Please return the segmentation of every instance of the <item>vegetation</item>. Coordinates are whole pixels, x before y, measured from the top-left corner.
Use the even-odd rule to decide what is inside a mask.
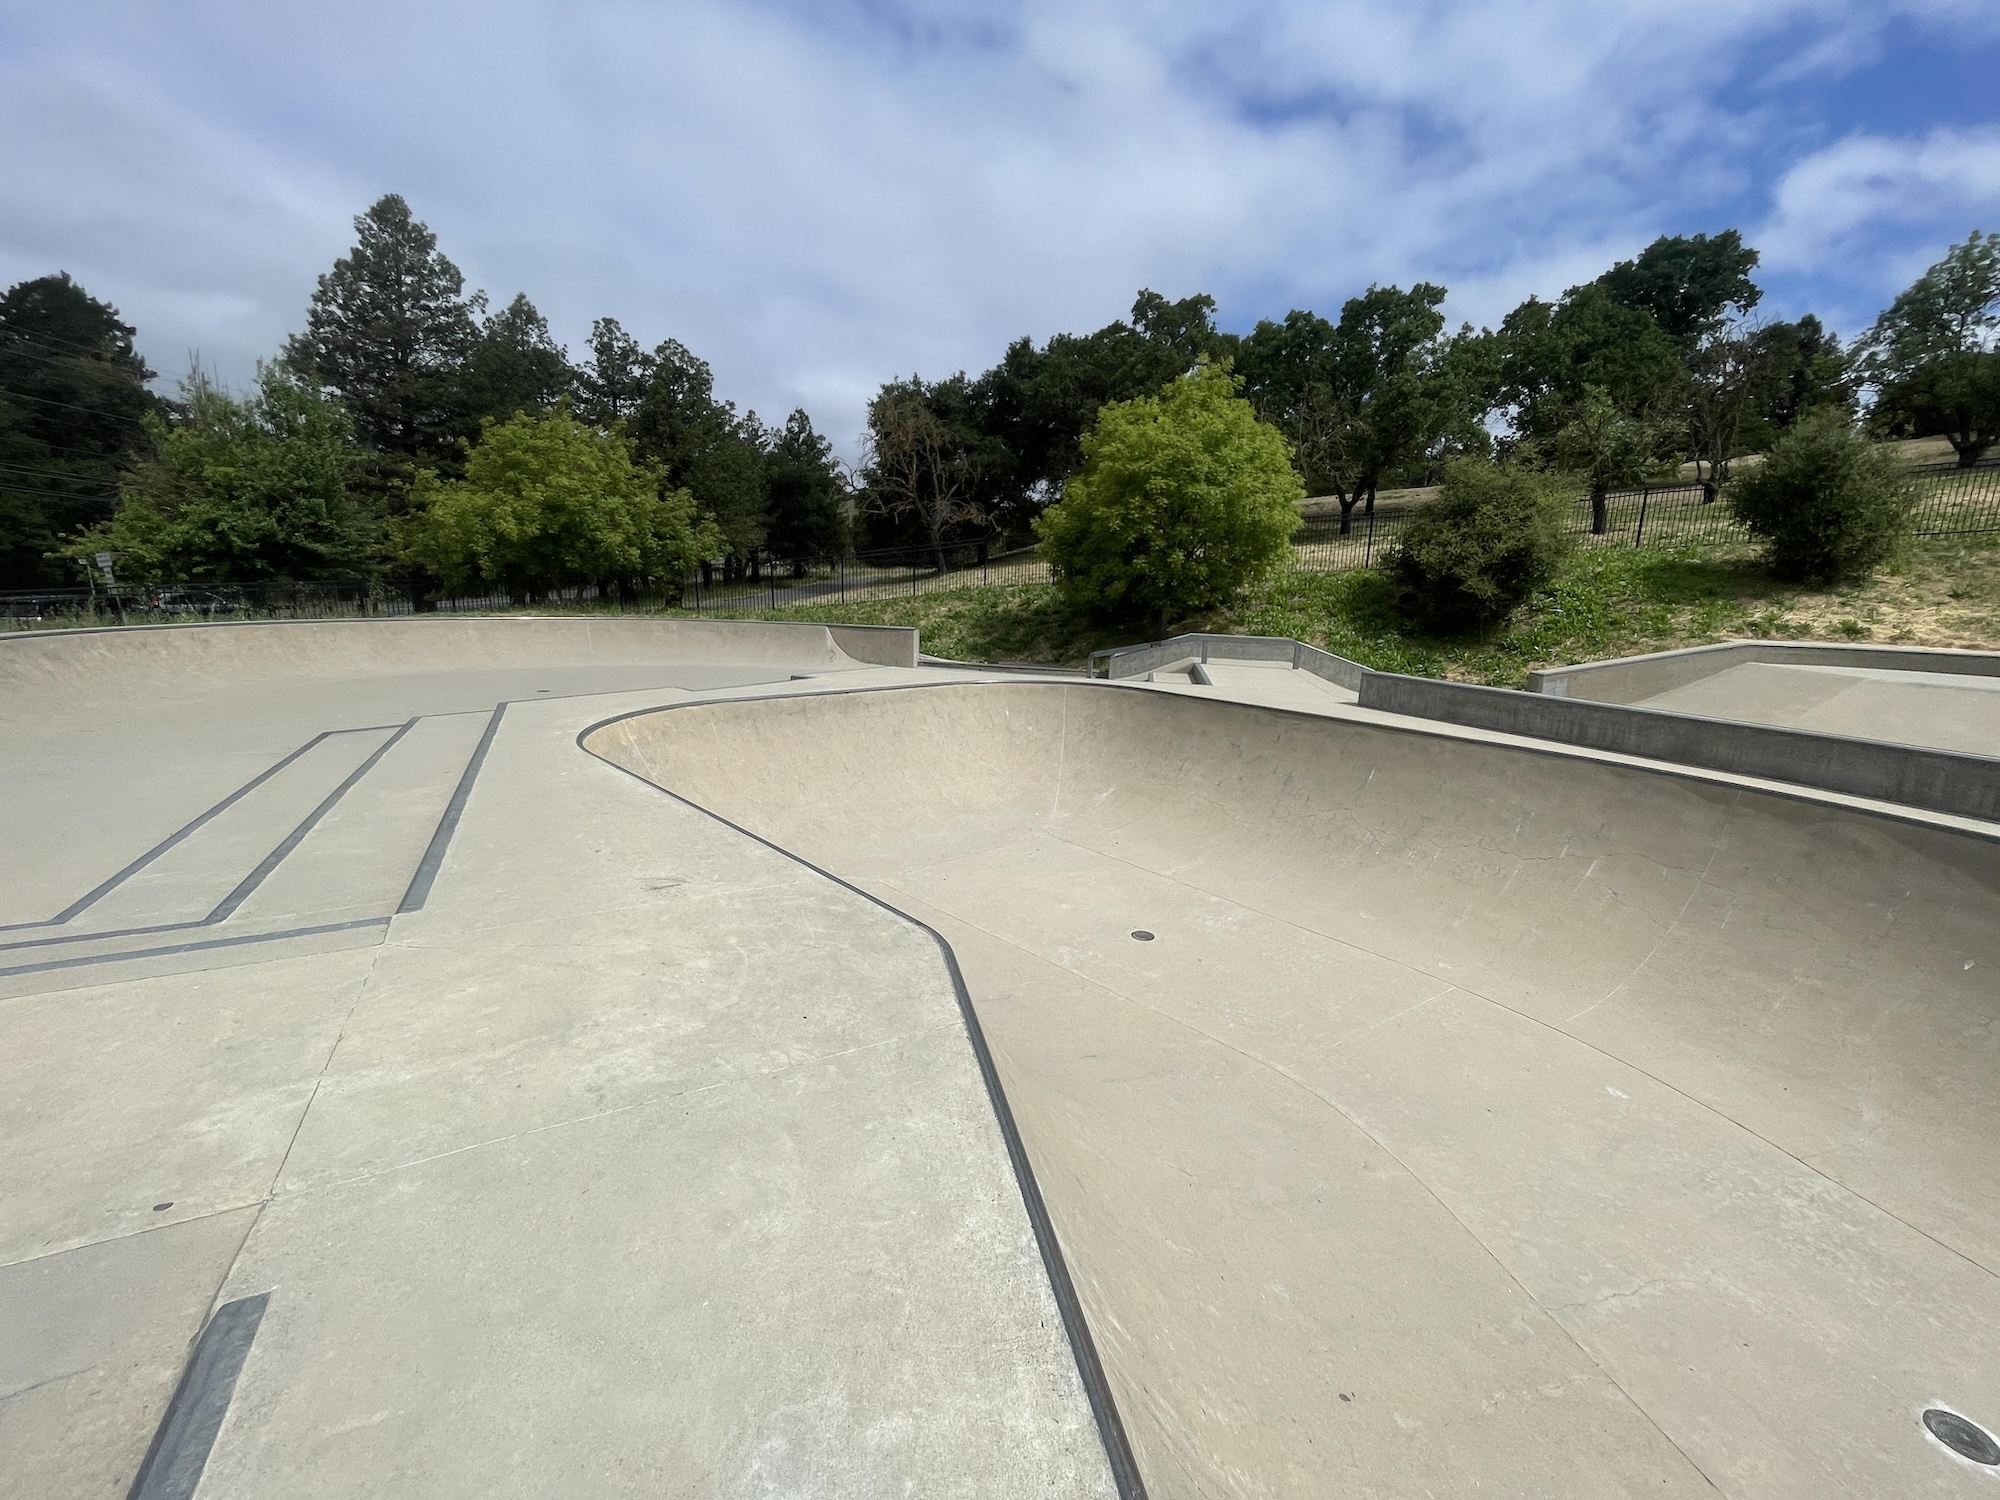
[[[1975,231],[1906,289],[1881,316],[1860,345],[1860,373],[1880,390],[1871,417],[1881,435],[1948,436],[1962,466],[1970,466],[2000,439],[2000,317],[2000,240]]]
[[[1086,445],[1105,411],[1154,402],[1206,364],[1237,376],[1258,428],[1238,426],[1246,454],[1288,443],[1296,487],[1333,497],[1345,530],[1388,489],[1432,486],[1455,462],[1493,459],[1540,469],[1595,493],[1664,476],[1690,461],[1715,499],[1744,455],[1765,453],[1820,412],[1863,418],[1875,437],[1943,435],[1969,464],[2000,438],[2000,247],[1975,232],[1910,286],[1851,351],[1812,317],[1761,322],[1757,252],[1736,231],[1665,237],[1550,301],[1531,296],[1489,329],[1447,327],[1442,285],[1371,285],[1341,303],[1337,319],[1299,308],[1239,335],[1219,328],[1213,298],[1139,292],[1127,317],[1088,333],[1016,339],[984,373],[899,377],[877,391],[852,470],[802,410],[773,427],[719,395],[710,365],[672,337],[646,348],[613,317],[598,318],[574,361],[525,294],[495,306],[466,280],[405,200],[388,194],[357,217],[355,244],[320,278],[280,359],[249,393],[220,393],[196,373],[177,402],[158,400],[118,313],[60,274],[22,283],[0,296],[0,589],[76,585],[80,555],[111,550],[126,580],[226,582],[342,576],[425,603],[479,579],[534,594],[574,579],[628,582],[685,555],[708,582],[755,581],[788,562],[795,576],[851,548],[908,547],[943,561],[1030,531],[1043,514],[1074,591],[1091,591],[1099,611],[1222,608],[1246,538],[1228,518],[1218,539],[1150,533],[1181,518],[1157,474],[1113,502],[1113,464]],[[537,490],[535,535],[473,530],[469,467],[486,443],[514,444],[530,429],[583,464],[578,483],[619,450],[659,503],[637,520],[618,502],[564,513],[553,476]],[[1226,492],[1211,453],[1188,494]],[[1453,617],[1473,594],[1447,592],[1427,617]],[[1096,507],[1111,522],[1091,529],[1067,521]],[[574,527],[609,528],[586,547]]]
[[[350,577],[368,565],[379,538],[375,524],[352,492],[357,460],[346,409],[277,367],[263,368],[254,392],[238,400],[197,371],[181,383],[178,419],[170,424],[155,412],[141,418],[149,449],[134,459],[122,482],[122,501],[114,517],[82,533],[66,546],[67,555],[82,561],[103,550],[116,554],[120,579],[135,583],[206,583]]]
[[[1778,581],[1747,544],[1666,549],[1586,548],[1570,553],[1554,577],[1496,631],[1443,637],[1427,634],[1398,611],[1395,582],[1383,570],[1279,574],[1232,605],[1170,621],[1170,629],[1292,636],[1375,668],[1516,687],[1536,668],[1747,637],[1875,641],[2000,650],[2000,536],[1970,536],[1915,539],[1881,574],[1837,586]],[[1149,638],[1153,631],[1114,626],[1071,612],[1053,586],[1032,585],[944,591],[906,598],[752,612],[769,618],[915,626],[930,654],[968,661],[1081,665],[1091,651]]]
[[[622,435],[597,431],[560,409],[541,417],[522,414],[488,428],[478,443],[468,447],[462,479],[442,480],[431,470],[420,471],[415,486],[417,509],[402,528],[405,549],[457,590],[498,585],[519,601],[547,588],[590,582],[614,592],[649,581],[679,582],[720,540],[685,490],[664,490],[658,470],[635,462]]]
[[[1500,465],[1464,457],[1447,466],[1436,499],[1419,509],[1389,552],[1385,568],[1397,584],[1400,609],[1424,629],[1446,633],[1483,628],[1501,621],[1554,578],[1572,545],[1564,525],[1567,498],[1546,476],[1517,465]]]
[[[1891,554],[1901,539],[1915,492],[1905,469],[1890,455],[1856,434],[1845,417],[1833,411],[1815,412],[1782,436],[1757,468],[1733,482],[1727,496],[1739,520],[1764,544],[1772,572],[1781,579],[1814,582],[1837,581],[1863,575]]]
[[[1082,444],[1085,463],[1058,503],[1037,519],[1036,530],[1062,593],[1074,609],[1108,619],[1165,619],[1228,602],[1248,584],[1279,568],[1287,558],[1303,492],[1284,438],[1237,395],[1241,384],[1225,367],[1203,362],[1160,394],[1105,406]]]
[[[56,556],[63,538],[110,519],[121,473],[147,441],[143,420],[159,408],[145,384],[153,375],[133,348],[134,329],[120,320],[116,309],[88,295],[65,273],[22,282],[0,295],[0,588],[75,586],[80,580],[75,565]]]

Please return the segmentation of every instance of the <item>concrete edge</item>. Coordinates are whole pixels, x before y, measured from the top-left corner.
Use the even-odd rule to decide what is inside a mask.
[[[1179,635],[1153,642],[1092,652],[1086,675],[1103,677],[1110,680],[1142,676],[1155,669],[1192,656],[1204,663],[1212,659],[1248,661],[1288,661],[1293,668],[1310,672],[1349,690],[1358,691],[1365,668],[1360,664],[1288,637],[1245,636],[1198,632]]]
[[[1535,671],[1528,675],[1528,691],[1549,696],[1628,705],[1747,662],[1825,666],[1843,666],[1980,676],[2000,676],[2000,653],[1933,647],[1754,640],[1733,641]]]
[[[1797,785],[1963,817],[1990,820],[2000,819],[2000,759],[1707,717],[1617,703],[1434,680],[1368,670],[1362,675],[1358,707],[1564,743],[1595,750]]]
[[[874,665],[913,668],[919,664],[919,631],[913,627],[847,624],[828,624],[823,627],[828,631],[835,646],[852,659]],[[785,624],[791,622],[765,622]]]
[[[894,687],[859,687],[719,699],[705,698],[628,711],[585,726],[574,738],[578,747],[598,761],[801,866],[926,933],[936,945],[944,961],[981,1078],[996,1119],[1106,1457],[1119,1500],[1146,1500],[1147,1492],[1065,1258],[952,945],[930,924],[793,852],[592,749],[590,738],[623,722],[685,708],[898,690]],[[903,684],[909,688],[961,686],[966,684]]]

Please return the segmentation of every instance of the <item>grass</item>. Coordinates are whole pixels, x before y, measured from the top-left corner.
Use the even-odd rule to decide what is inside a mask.
[[[1830,588],[1785,584],[1770,577],[1747,546],[1585,550],[1574,553],[1553,585],[1529,601],[1505,627],[1472,637],[1438,640],[1413,633],[1395,617],[1384,577],[1372,571],[1284,575],[1234,606],[1173,623],[1170,630],[1292,636],[1375,668],[1515,687],[1534,669],[1743,637],[1866,641],[2000,649],[2000,535],[1914,539],[1895,562],[1867,581]],[[1146,627],[1120,628],[1075,617],[1048,585],[953,590],[908,598],[760,612],[766,618],[915,626],[928,654],[972,661],[1080,665],[1092,650],[1153,638]]]

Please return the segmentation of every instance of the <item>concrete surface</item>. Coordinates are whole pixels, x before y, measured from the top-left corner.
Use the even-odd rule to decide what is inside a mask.
[[[1691,683],[1637,700],[1640,706],[1986,756],[2000,755],[2000,677],[1854,667],[1749,662],[1731,666]]]
[[[0,821],[9,847],[0,910],[0,1134],[0,1495],[124,1496],[210,1307],[267,1290],[272,1297],[199,1488],[202,1498],[274,1496],[1109,1494],[1107,1463],[949,978],[926,934],[582,753],[575,735],[604,712],[813,674],[872,680],[820,627],[579,628],[579,622],[430,621],[0,639]],[[458,787],[470,788],[421,908],[400,909]],[[215,902],[264,872],[229,914],[202,927]],[[471,761],[501,697],[512,699],[476,769]]]
[[[909,914],[949,939],[1152,1495],[1980,1495],[1997,1481],[1923,1432],[1926,1403],[2000,1425],[2000,1174],[1992,1077],[2000,1042],[2000,830],[1363,710],[1324,675],[1213,657],[1178,685],[1044,683],[920,666],[910,633],[583,620],[434,620],[0,638],[0,1496],[124,1496],[210,1310],[270,1293],[198,1495],[1111,1495],[1113,1472],[943,952]]]
[[[691,707],[607,725],[591,747],[854,880],[939,927],[957,947],[1078,1279],[1152,1494],[1985,1494],[1992,1477],[1944,1456],[1915,1420],[1926,1401],[2000,1411],[2000,1250],[1995,965],[2000,963],[2000,850],[1984,838],[1641,770],[1326,717],[1309,718],[1117,687],[1020,684]]]

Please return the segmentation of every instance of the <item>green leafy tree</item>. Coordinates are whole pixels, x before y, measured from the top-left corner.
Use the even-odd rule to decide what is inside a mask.
[[[1169,620],[1224,602],[1287,560],[1303,492],[1286,440],[1239,395],[1241,383],[1224,365],[1203,362],[1160,394],[1105,406],[1083,443],[1084,467],[1034,525],[1063,594],[1072,606],[1108,617],[1158,620],[1163,634]]]
[[[581,419],[607,430],[631,418],[638,411],[654,376],[653,360],[615,318],[606,317],[594,321],[588,341],[590,357],[577,376],[574,410]]]
[[[1039,349],[1026,337],[1011,344],[996,367],[955,389],[949,380],[927,388],[935,415],[954,432],[954,443],[979,456],[978,506],[1002,526],[1025,523],[1056,495],[1083,462],[1081,441],[1104,405],[1157,393],[1205,357],[1218,362],[1235,354],[1237,339],[1216,329],[1214,298],[1199,294],[1175,301],[1149,289],[1138,292],[1128,318],[1087,334],[1056,334]]]
[[[318,280],[304,330],[288,342],[284,358],[302,376],[337,394],[352,414],[361,442],[407,461],[449,469],[455,467],[476,426],[465,375],[481,339],[479,320],[484,298],[465,296],[462,273],[437,248],[436,236],[414,217],[404,198],[390,193],[356,218],[357,245]]]
[[[1994,347],[2000,331],[2000,239],[1975,231],[1901,293],[1860,342],[1861,370],[1879,390],[1872,417],[1878,430],[1888,434],[1944,435],[1951,441],[1961,466],[1970,467],[2000,438],[2000,354]]]
[[[516,296],[505,308],[485,319],[464,371],[467,410],[481,417],[505,418],[519,413],[540,414],[554,409],[576,386],[576,373],[570,366],[566,351],[553,340],[545,319],[524,294]]]
[[[1499,403],[1511,409],[1514,447],[1531,454],[1546,454],[1556,432],[1566,425],[1588,389],[1601,390],[1626,416],[1645,417],[1671,399],[1684,374],[1681,350],[1649,311],[1620,303],[1600,284],[1571,288],[1557,304],[1530,298],[1505,316],[1496,337],[1499,366]]]
[[[1622,307],[1649,313],[1660,330],[1687,352],[1731,317],[1747,314],[1761,300],[1761,292],[1750,276],[1760,260],[1759,252],[1743,243],[1740,232],[1731,228],[1716,235],[1660,236],[1634,260],[1619,262],[1595,283]]]
[[[80,559],[105,549],[117,554],[120,579],[143,583],[217,583],[359,577],[370,570],[378,530],[350,489],[358,458],[348,417],[339,404],[280,367],[264,366],[252,393],[233,398],[198,370],[180,384],[180,415],[170,424],[157,414],[146,417],[152,452],[129,470],[116,516],[71,542],[67,552]]]
[[[676,340],[665,340],[651,353],[645,390],[624,427],[641,459],[661,466],[671,487],[688,490],[701,513],[714,522],[730,577],[754,568],[768,533],[764,479],[764,435],[754,416],[739,417],[732,404],[715,398],[712,369]]]
[[[1904,531],[1914,499],[1914,487],[1906,470],[1887,452],[1861,438],[1843,413],[1824,407],[1806,414],[1776,441],[1759,466],[1737,475],[1726,492],[1730,506],[1749,531],[1763,543],[1771,571],[1782,579],[1828,583],[1863,576],[1892,553]]]
[[[500,587],[523,601],[553,588],[582,584],[627,588],[651,580],[675,586],[721,542],[684,489],[668,488],[658,468],[637,462],[623,436],[599,432],[562,409],[541,416],[523,415],[488,425],[466,456],[463,479],[442,480],[432,471],[420,471],[415,488],[421,510],[401,527],[405,550],[457,592],[478,585]]]
[[[801,576],[807,563],[843,557],[849,545],[845,484],[830,443],[815,431],[806,411],[796,409],[773,438],[765,459],[765,483],[768,520],[767,545],[773,556],[793,562],[795,576]]]
[[[0,296],[0,589],[74,585],[76,568],[52,556],[65,536],[107,520],[114,509],[119,478],[128,461],[147,447],[146,420],[159,406],[145,386],[153,374],[133,347],[134,329],[121,321],[115,308],[92,297],[65,273],[19,282]]]
[[[1417,509],[1384,564],[1397,585],[1401,608],[1425,629],[1446,633],[1497,624],[1554,579],[1572,545],[1564,524],[1567,499],[1547,475],[1513,464],[1497,464],[1469,457],[1447,463],[1436,498]]]
[[[1828,406],[1852,415],[1857,407],[1853,363],[1837,335],[1826,329],[1817,317],[1806,313],[1797,320],[1768,323],[1756,332],[1758,375],[1751,412],[1745,422],[1741,440],[1745,452],[1765,452],[1778,435],[1808,411]]]
[[[1287,433],[1310,493],[1336,495],[1345,535],[1357,504],[1372,512],[1375,494],[1384,481],[1420,482],[1452,453],[1484,451],[1489,441],[1482,426],[1495,383],[1483,355],[1490,342],[1466,329],[1447,338],[1439,309],[1447,294],[1442,286],[1422,282],[1411,288],[1373,287],[1344,305],[1338,325],[1307,311],[1293,310],[1282,323],[1262,321],[1242,343],[1239,361],[1249,400]]]
[[[1577,474],[1588,489],[1592,507],[1592,532],[1601,535],[1608,530],[1607,495],[1610,488],[1640,483],[1654,462],[1660,437],[1653,425],[1627,415],[1600,388],[1588,387],[1574,406],[1569,421],[1557,432],[1553,447],[1555,461],[1563,470]]]

